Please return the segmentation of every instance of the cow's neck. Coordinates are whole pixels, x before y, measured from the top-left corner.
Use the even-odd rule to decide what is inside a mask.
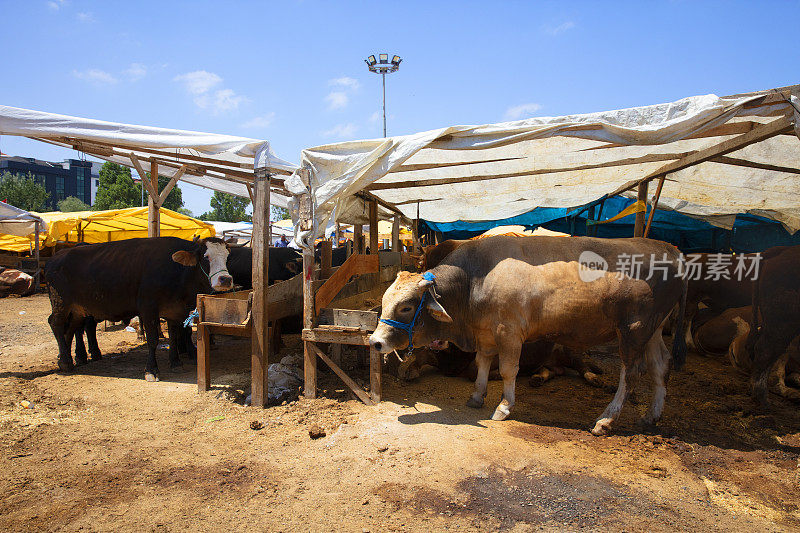
[[[433,320],[436,339],[446,340],[454,344],[460,349],[467,352],[476,351],[474,334],[469,326],[468,307],[470,288],[468,274],[458,266],[442,264],[430,270],[436,277],[436,289],[441,304],[454,321],[449,323]]]

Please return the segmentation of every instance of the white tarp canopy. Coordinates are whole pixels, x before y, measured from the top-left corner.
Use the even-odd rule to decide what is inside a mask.
[[[4,202],[0,201],[0,234],[4,234],[25,237],[35,233],[37,220],[39,223],[39,230],[44,234],[47,230],[47,226],[41,218],[27,211],[18,208]]]
[[[80,151],[105,160],[132,167],[131,153],[142,162],[145,172],[150,170],[147,161],[157,160],[159,175],[173,177],[181,166],[185,166],[181,181],[248,198],[247,184],[253,182],[253,169],[258,168],[277,175],[289,175],[297,166],[274,156],[267,141],[234,136],[125,124],[75,117],[0,105],[0,135],[17,135]],[[288,196],[284,191],[281,195],[282,179],[273,179],[274,189],[270,196],[271,205],[286,207]]]
[[[405,136],[331,144],[303,150],[301,165],[310,169],[315,235],[319,235],[331,216],[348,210],[355,193],[363,190],[399,209],[407,218],[419,218],[436,222],[500,220],[541,207],[574,207],[635,187],[639,180],[667,175],[659,204],[689,215],[723,225],[735,213],[751,213],[780,221],[792,233],[800,228],[800,141],[797,133],[800,85],[780,89],[723,97],[712,95],[690,97],[671,103],[589,114],[537,118],[480,126],[456,126]],[[298,172],[285,181],[288,190],[297,196],[307,191]]]

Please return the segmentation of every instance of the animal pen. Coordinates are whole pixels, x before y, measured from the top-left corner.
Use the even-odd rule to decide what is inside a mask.
[[[379,318],[373,304],[404,265],[397,236],[401,219],[439,222],[503,220],[543,207],[582,207],[590,212],[606,197],[621,194],[637,197],[635,236],[647,235],[655,208],[671,210],[730,229],[737,213],[751,213],[780,222],[791,234],[800,229],[800,143],[800,85],[729,96],[703,95],[657,105],[588,114],[538,118],[479,126],[455,126],[404,136],[333,144],[303,150],[299,168],[276,157],[264,140],[124,125],[0,106],[0,134],[22,135],[136,168],[148,191],[152,235],[157,235],[159,207],[177,179],[253,199],[253,295],[200,296],[199,341],[216,328],[252,335],[251,380],[253,405],[267,405],[268,322],[276,317],[284,295],[302,293],[305,395],[316,396],[317,358],[324,360],[365,404],[381,400],[381,355],[370,351],[370,392],[363,391],[337,364],[338,345],[368,346],[367,338]],[[300,277],[268,287],[268,217],[271,204],[291,207],[296,224],[296,240],[303,249],[303,271]],[[330,268],[330,247],[324,245],[320,270],[315,272],[313,245],[330,221],[355,224],[356,250],[338,270]],[[375,227],[380,219],[394,218],[391,253],[378,253],[377,231],[370,232],[370,255],[359,249],[362,223]],[[198,382],[202,390],[208,385],[208,351],[204,350],[203,367],[198,356]],[[170,185],[158,192],[158,174],[171,177]],[[648,184],[656,180],[655,193],[650,197]],[[330,356],[317,343],[330,343]]]

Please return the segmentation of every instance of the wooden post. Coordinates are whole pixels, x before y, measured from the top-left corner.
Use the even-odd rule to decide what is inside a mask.
[[[417,212],[415,220],[412,223],[412,254],[418,254],[418,248],[422,249],[419,243],[419,202],[417,202]]]
[[[380,403],[382,394],[382,366],[383,358],[382,354],[370,346],[370,394],[371,398],[376,404]]]
[[[210,390],[210,356],[209,352],[210,346],[210,338],[208,328],[199,321],[197,328],[197,380],[198,392],[204,392]]]
[[[373,200],[369,202],[370,233],[369,237],[370,239],[370,254],[377,254],[379,249],[379,234],[377,210],[377,202]]]
[[[269,231],[268,233],[270,205],[270,175],[256,175],[254,179],[254,193],[253,222],[251,242],[252,250],[252,276],[253,296],[251,316],[251,405],[255,406],[266,407],[268,399],[268,370],[270,343],[269,345],[268,305]]]
[[[303,247],[303,309],[304,329],[312,329],[314,320],[314,296],[312,286],[314,267],[314,255]],[[311,341],[304,341],[304,396],[307,398],[316,398],[317,368],[317,357],[311,345]]]
[[[40,287],[41,274],[40,263],[40,231],[39,222],[38,218],[35,222],[35,259],[36,263],[35,270],[35,292],[39,293]]]
[[[155,159],[151,159],[150,182],[151,186],[148,191],[148,237],[156,237],[160,236],[160,208],[158,204],[158,197],[153,195],[158,193],[158,164]],[[147,176],[141,176],[143,183]]]
[[[359,224],[354,224],[353,229],[354,227],[354,238],[353,240],[354,244],[354,248],[353,253],[358,254],[364,254],[363,243],[363,225]]]
[[[330,240],[323,240],[320,244],[320,279],[325,279],[330,278],[332,266],[332,244]]]
[[[644,237],[647,237],[656,211],[666,176],[664,173],[659,180],[654,198],[653,203],[643,234]]]
[[[391,251],[398,252],[402,251],[400,247],[400,240],[399,236],[400,232],[400,218],[396,215],[393,219],[392,231],[391,246]]]
[[[638,190],[637,200],[643,202],[645,205],[645,210],[636,213],[634,233],[634,237],[642,237],[644,233],[645,216],[646,212],[646,206],[648,186],[648,182],[647,181],[639,183]]]

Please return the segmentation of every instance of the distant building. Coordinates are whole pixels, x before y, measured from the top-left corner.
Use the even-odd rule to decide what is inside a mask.
[[[73,195],[89,205],[93,205],[99,180],[99,170],[102,164],[72,159],[67,159],[60,163],[49,162],[32,158],[2,155],[0,159],[0,173],[6,171],[16,174],[26,175],[30,174],[38,183],[43,184],[50,194],[49,201],[49,208],[56,210],[58,201]]]

